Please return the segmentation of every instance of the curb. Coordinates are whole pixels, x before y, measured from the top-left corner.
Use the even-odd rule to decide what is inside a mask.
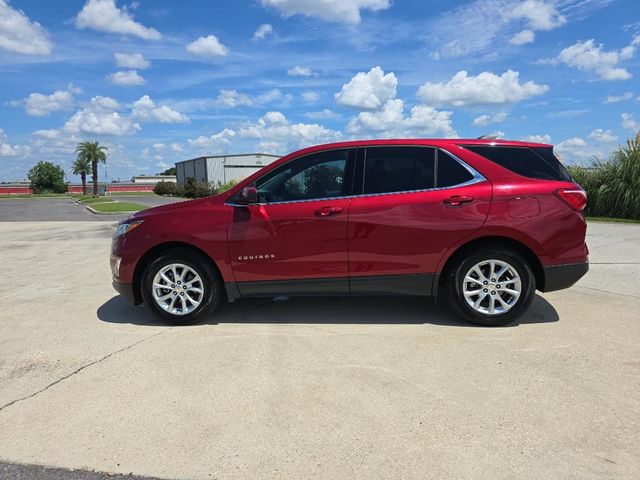
[[[107,216],[111,215],[115,215],[130,214],[136,213],[136,211],[131,211],[111,212],[100,212],[87,205],[86,208],[88,210],[93,214],[98,215],[107,215]]]

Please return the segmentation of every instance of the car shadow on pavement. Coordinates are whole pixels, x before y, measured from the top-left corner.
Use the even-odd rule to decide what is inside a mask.
[[[472,327],[476,326],[456,317],[442,298],[420,297],[382,296],[378,297],[302,297],[267,299],[269,298],[252,298],[242,299],[232,303],[223,303],[214,314],[200,323],[213,325],[226,323],[269,324],[289,323],[294,324],[428,324],[449,326]],[[100,320],[111,323],[151,326],[165,325],[148,309],[142,306],[133,306],[125,299],[120,296],[114,296],[97,309],[97,315]],[[528,324],[557,322],[559,318],[555,308],[540,295],[536,295],[529,311],[518,320],[506,327]]]

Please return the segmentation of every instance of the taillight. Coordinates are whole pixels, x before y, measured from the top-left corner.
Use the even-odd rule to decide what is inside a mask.
[[[586,194],[583,189],[570,189],[562,188],[564,189],[559,189],[554,192],[558,197],[574,210],[581,211],[585,208],[587,199]]]

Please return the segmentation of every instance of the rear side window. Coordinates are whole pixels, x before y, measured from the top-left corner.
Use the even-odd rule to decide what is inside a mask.
[[[435,183],[435,152],[434,148],[394,147],[371,147],[366,149],[364,165],[364,194],[386,193],[419,190],[433,188]]]
[[[437,157],[436,187],[443,188],[462,184],[473,179],[473,174],[452,157],[442,150],[439,150]]]
[[[563,181],[572,181],[571,177],[567,171],[557,158],[553,154],[552,148],[542,147],[528,148],[530,147],[517,147],[495,146],[474,145],[472,146],[465,146],[465,148],[488,159],[501,166],[519,175],[536,179]]]

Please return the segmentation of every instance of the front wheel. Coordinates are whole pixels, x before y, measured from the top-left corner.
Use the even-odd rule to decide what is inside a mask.
[[[144,272],[142,280],[142,294],[146,303],[164,322],[174,325],[186,325],[196,323],[212,313],[219,304],[221,296],[221,282],[219,276],[209,260],[197,253],[186,249],[172,249],[164,253],[148,265]]]
[[[472,254],[458,260],[447,280],[446,290],[448,303],[456,313],[471,322],[486,326],[502,326],[512,322],[524,314],[530,306],[535,294],[535,279],[530,267],[524,257],[515,251],[505,249],[498,247],[484,247]]]

